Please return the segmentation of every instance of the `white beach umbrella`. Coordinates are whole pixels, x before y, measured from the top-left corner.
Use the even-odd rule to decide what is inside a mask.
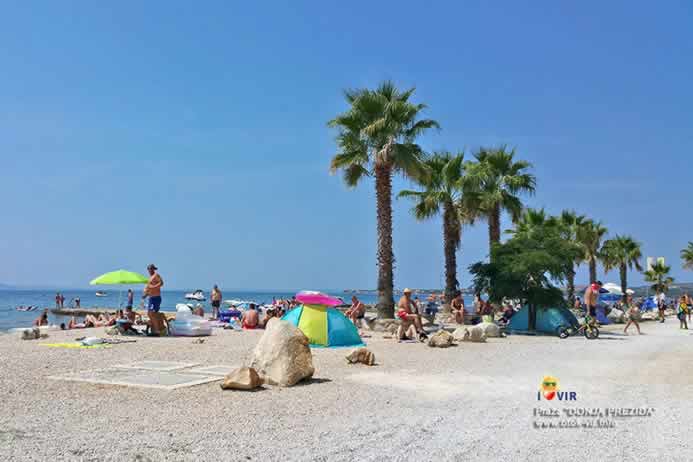
[[[603,289],[608,290],[609,293],[619,295],[623,295],[622,291],[619,285],[617,285],[613,283],[607,283],[603,285]]]

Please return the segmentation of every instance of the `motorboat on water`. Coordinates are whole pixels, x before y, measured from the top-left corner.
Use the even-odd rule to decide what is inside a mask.
[[[203,291],[199,289],[191,293],[186,293],[185,295],[185,299],[192,300],[200,301],[204,301],[205,300],[205,296]]]
[[[100,291],[98,291],[94,294],[98,297],[106,297],[108,294],[106,292]]]
[[[16,311],[25,312],[35,311],[39,309],[39,307],[37,306],[18,306],[17,308],[16,306]]]

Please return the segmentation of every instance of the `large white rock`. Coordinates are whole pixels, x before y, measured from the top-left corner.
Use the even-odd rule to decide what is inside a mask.
[[[312,377],[314,369],[308,338],[296,327],[291,323],[274,318],[269,321],[264,333],[254,351],[250,366],[256,370],[265,383],[272,385],[291,386],[306,378]]]
[[[261,386],[262,384],[262,380],[254,368],[242,367],[233,371],[226,376],[223,383],[221,384],[221,388],[225,389],[252,390]]]
[[[486,336],[485,329],[477,325],[472,326],[463,326],[456,329],[452,334],[454,339],[458,341],[470,342],[474,342],[481,343],[486,342]]]
[[[480,328],[484,331],[486,338],[495,337],[501,337],[501,332],[499,326],[494,323],[490,322],[483,322],[474,326]]]
[[[625,321],[624,311],[615,308],[613,308],[606,317],[612,322],[615,323],[624,323]]]
[[[428,346],[442,348],[446,348],[452,345],[454,340],[453,335],[446,331],[441,329],[430,337],[428,341]]]

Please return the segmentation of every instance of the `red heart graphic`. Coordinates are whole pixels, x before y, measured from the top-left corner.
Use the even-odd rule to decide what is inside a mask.
[[[555,390],[550,392],[545,392],[544,395],[547,400],[553,400],[556,394]]]

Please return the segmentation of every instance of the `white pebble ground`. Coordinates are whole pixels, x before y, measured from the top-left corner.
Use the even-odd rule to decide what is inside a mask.
[[[689,425],[693,416],[693,334],[679,329],[675,317],[664,323],[642,323],[643,335],[616,336],[623,326],[607,328],[600,339],[509,336],[482,344],[464,343],[448,349],[433,349],[421,344],[399,344],[376,333],[366,340],[376,357],[377,366],[347,365],[344,358],[350,349],[314,349],[315,380],[292,388],[267,387],[259,392],[221,391],[218,382],[170,391],[47,380],[48,376],[137,361],[160,360],[194,362],[204,364],[245,364],[262,332],[235,332],[218,330],[201,345],[188,338],[138,338],[136,343],[116,345],[109,349],[73,350],[42,347],[38,343],[67,341],[81,335],[103,335],[103,329],[52,333],[48,340],[21,341],[17,334],[0,335],[0,386],[2,401],[0,416],[0,460],[152,460],[306,461],[549,460],[692,460]],[[653,416],[615,418],[615,428],[534,429],[534,409],[617,408],[654,408]],[[540,382],[547,373],[559,378],[561,391],[576,391],[577,402],[536,401]]]

